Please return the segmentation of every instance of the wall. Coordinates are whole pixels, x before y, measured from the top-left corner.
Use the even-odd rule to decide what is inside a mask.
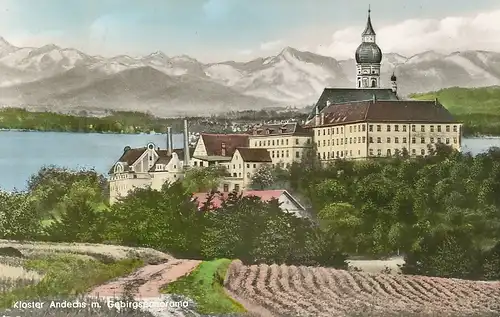
[[[292,164],[293,161],[300,161],[302,157],[305,148],[311,147],[312,141],[311,143],[312,138],[309,136],[303,136],[285,135],[276,134],[272,135],[266,135],[250,136],[250,148],[265,148],[269,151],[272,161],[273,166],[279,164],[283,167]]]
[[[340,158],[353,159],[365,158],[371,156],[381,156],[394,155],[396,150],[402,151],[403,148],[408,149],[410,155],[418,156],[428,154],[427,144],[436,144],[438,140],[458,150],[461,150],[460,141],[461,124],[419,124],[403,123],[399,124],[389,123],[358,123],[351,124],[312,128],[314,132],[313,140],[317,147],[318,158],[323,161]],[[415,125],[415,131],[411,131]]]

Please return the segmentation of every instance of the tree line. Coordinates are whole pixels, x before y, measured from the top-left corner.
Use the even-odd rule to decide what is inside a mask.
[[[47,166],[29,180],[27,192],[0,193],[0,237],[9,239],[108,243],[155,248],[178,257],[202,259],[239,258],[245,263],[277,263],[330,266],[345,268],[347,256],[384,257],[397,254],[404,255],[406,263],[402,268],[403,273],[445,277],[495,280],[500,278],[500,149],[491,149],[486,153],[475,156],[454,151],[444,145],[434,149],[428,157],[410,158],[405,152],[397,157],[362,161],[337,160],[325,166],[318,161],[312,151],[305,154],[308,159],[292,165],[289,170],[267,167],[255,175],[252,186],[259,189],[286,188],[310,206],[313,220],[300,218],[281,211],[278,201],[263,202],[254,197],[243,197],[233,192],[217,209],[210,205],[214,193],[210,191],[225,172],[219,168],[195,169],[188,172],[184,181],[165,185],[161,190],[137,189],[112,206],[108,205],[109,191],[106,179],[94,171],[73,171]],[[209,191],[207,203],[200,207],[193,199],[192,192]]]

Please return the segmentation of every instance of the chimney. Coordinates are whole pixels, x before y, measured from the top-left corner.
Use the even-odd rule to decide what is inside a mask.
[[[188,123],[187,119],[184,119],[184,167],[186,168],[188,167],[190,162],[189,147],[189,138],[188,127]]]
[[[221,156],[226,156],[226,144],[227,143],[223,142],[221,144]]]
[[[167,127],[167,152],[169,156],[172,155],[173,142],[172,141],[172,134],[171,127]]]

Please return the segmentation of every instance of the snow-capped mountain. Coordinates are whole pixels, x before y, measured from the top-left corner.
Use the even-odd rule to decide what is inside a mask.
[[[0,103],[19,106],[28,105],[57,110],[94,109],[113,109],[149,111],[161,115],[225,111],[230,110],[284,106],[306,106],[315,102],[325,87],[354,87],[355,61],[351,59],[339,61],[333,58],[286,47],[278,55],[259,58],[246,62],[229,61],[205,64],[185,55],[170,57],[160,51],[141,57],[122,55],[109,58],[88,55],[76,49],[62,48],[52,44],[41,47],[15,47],[0,37]],[[409,57],[394,53],[385,53],[382,64],[382,85],[389,87],[390,76],[394,71],[398,77],[398,90],[403,95],[414,92],[422,92],[454,86],[466,87],[500,85],[500,53],[480,51],[455,52],[447,55],[432,51],[428,51]]]

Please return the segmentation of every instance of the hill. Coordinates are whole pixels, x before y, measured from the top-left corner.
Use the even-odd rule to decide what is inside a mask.
[[[464,133],[467,135],[471,134],[476,135],[500,135],[500,86],[489,86],[491,87],[473,88],[466,88],[454,87],[422,94],[413,94],[408,97],[418,100],[432,100],[436,98],[459,120],[464,123]]]

